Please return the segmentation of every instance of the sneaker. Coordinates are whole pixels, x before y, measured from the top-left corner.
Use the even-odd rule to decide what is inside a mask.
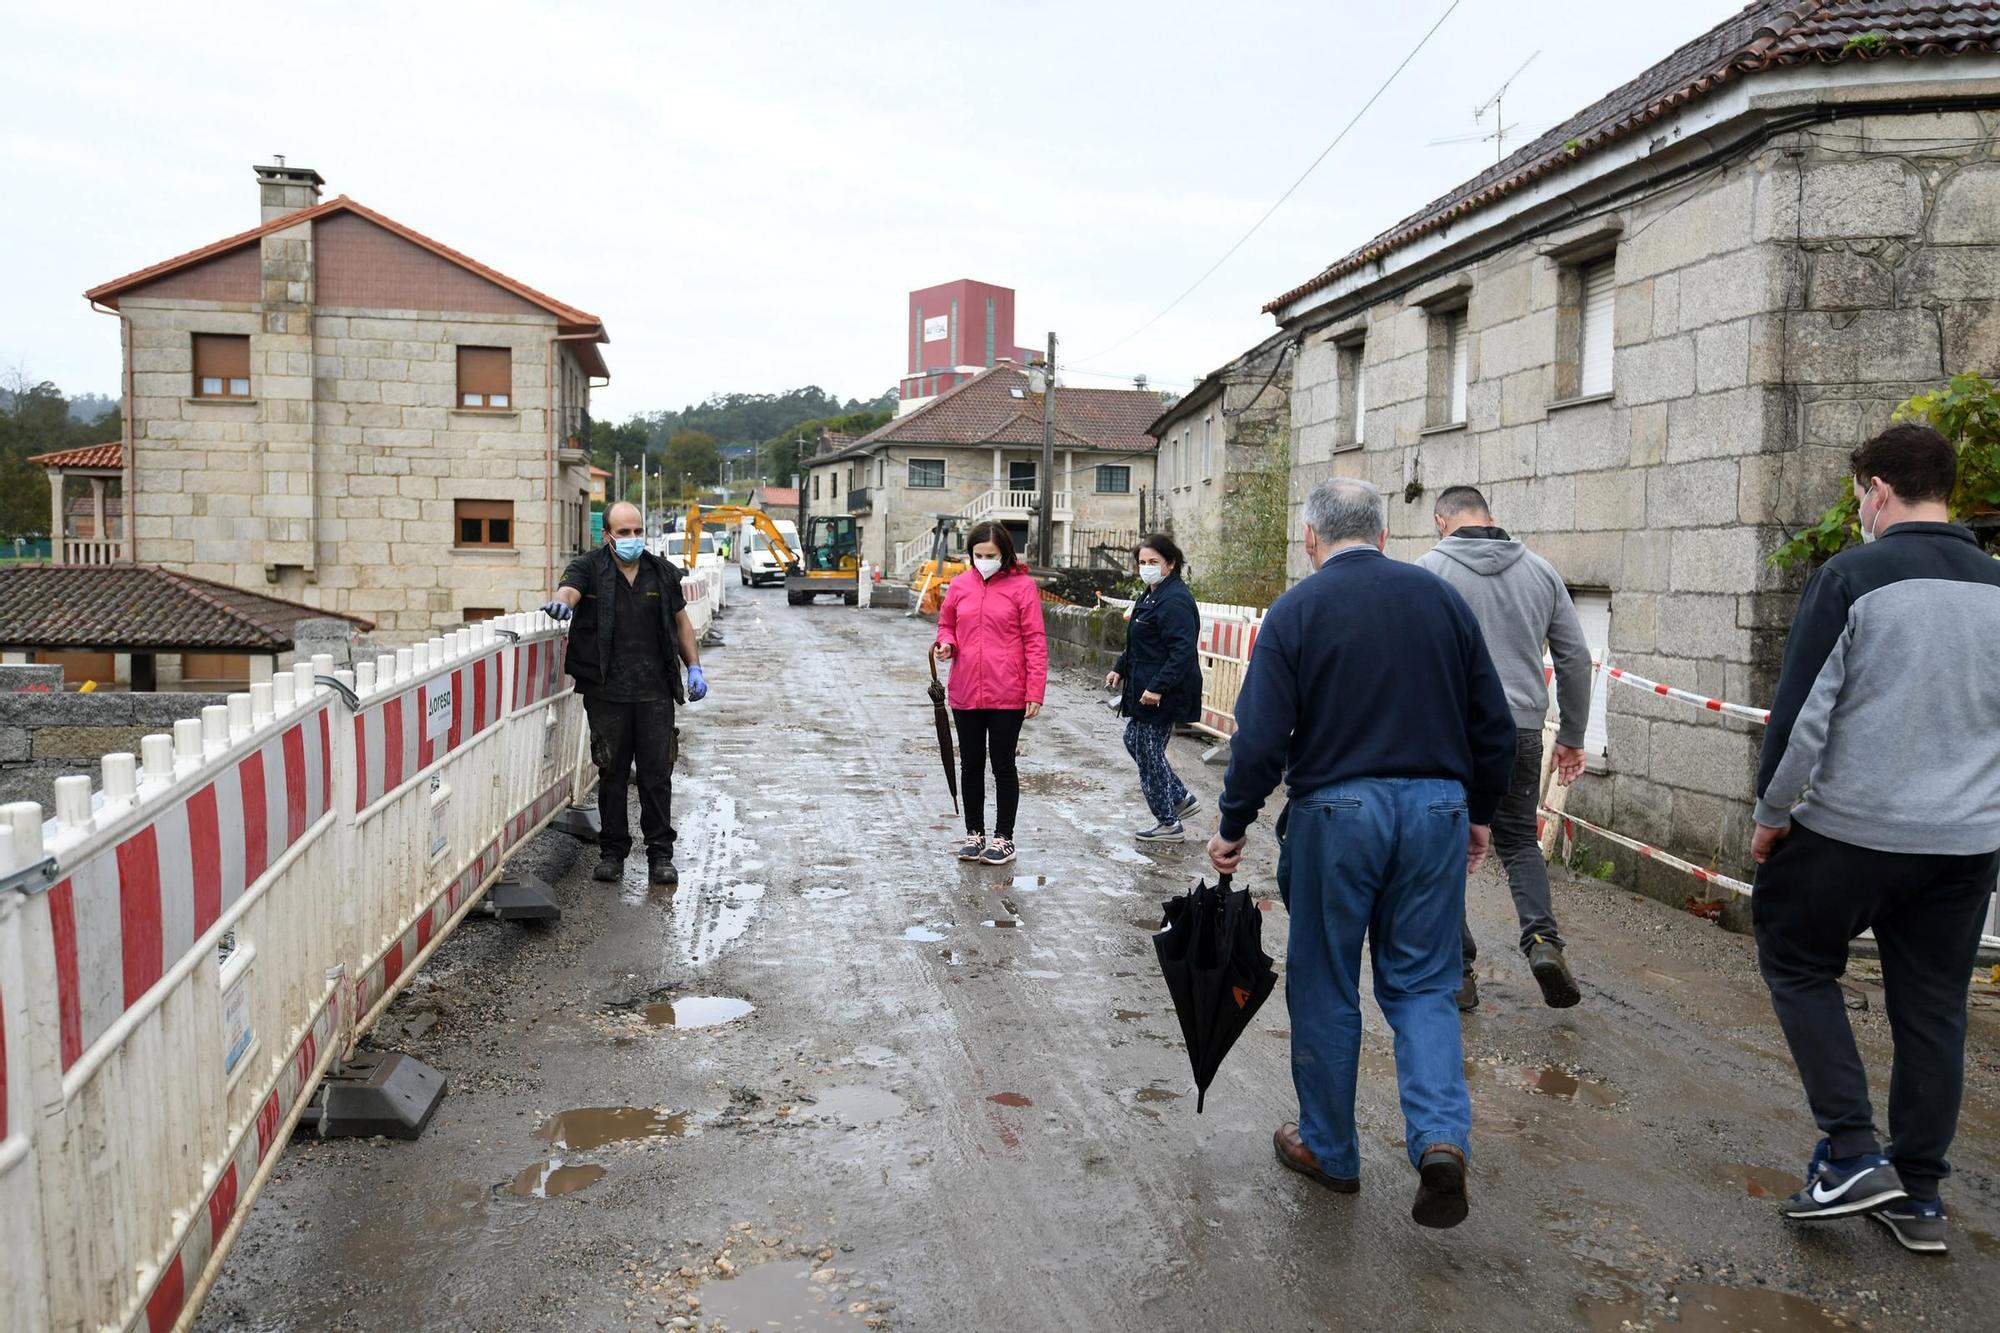
[[[1877,1152],[1837,1160],[1829,1155],[1829,1141],[1823,1138],[1816,1147],[1806,1175],[1806,1186],[1787,1200],[1780,1211],[1791,1220],[1820,1220],[1867,1214],[1909,1198],[1887,1157]]]
[[[1172,821],[1164,821],[1151,828],[1137,832],[1135,836],[1138,841],[1145,843],[1177,843],[1185,841],[1185,829],[1177,819]]]
[[[967,836],[958,847],[955,854],[958,860],[965,862],[974,862],[980,860],[986,848],[986,836],[982,833],[972,833]]]
[[[1912,1252],[1941,1254],[1946,1252],[1946,1215],[1941,1200],[1919,1200],[1911,1198],[1869,1214],[1872,1218],[1886,1227],[1900,1244]]]
[[[617,882],[622,880],[624,857],[606,853],[601,856],[593,872],[593,879],[599,882]]]
[[[1450,1144],[1434,1144],[1422,1154],[1419,1164],[1420,1181],[1411,1212],[1412,1219],[1422,1226],[1437,1229],[1448,1229],[1464,1221],[1468,1213],[1466,1185],[1466,1157],[1460,1149]]]
[[[1479,1003],[1476,975],[1468,970],[1462,975],[1462,983],[1456,994],[1455,1001],[1459,1012],[1472,1012],[1477,1010]]]
[[[1016,860],[1016,847],[1012,840],[1004,837],[996,837],[986,841],[984,850],[978,859],[983,864],[990,866],[1003,866]]]
[[[1542,991],[1546,1006],[1554,1008],[1566,1008],[1578,1004],[1582,995],[1565,960],[1563,946],[1536,935],[1527,955],[1530,968]]]
[[[1190,792],[1177,807],[1174,812],[1174,818],[1178,821],[1183,821],[1200,810],[1201,806],[1200,798]]]
[[[651,884],[659,886],[678,886],[678,872],[670,855],[650,855],[649,860],[649,877]]]

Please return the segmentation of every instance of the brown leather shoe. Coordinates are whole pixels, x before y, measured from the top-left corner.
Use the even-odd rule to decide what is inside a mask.
[[[1297,1122],[1284,1122],[1274,1133],[1274,1149],[1279,1162],[1289,1169],[1312,1178],[1336,1192],[1345,1193],[1358,1193],[1359,1183],[1357,1178],[1334,1176],[1320,1169],[1316,1156],[1302,1142]]]
[[[1453,1144],[1441,1143],[1429,1146],[1421,1156],[1419,1164],[1420,1182],[1412,1208],[1412,1217],[1419,1225],[1439,1229],[1454,1227],[1466,1219],[1468,1212],[1466,1185],[1467,1161],[1464,1153]]]

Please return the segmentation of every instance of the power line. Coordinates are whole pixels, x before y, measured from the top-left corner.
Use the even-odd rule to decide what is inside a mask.
[[[1118,341],[1089,355],[1072,359],[1072,364],[1093,360],[1118,349],[1155,325],[1197,289],[1245,244],[1294,193],[1340,143],[1411,62],[1459,5],[1460,0],[1451,0],[1451,4],[1332,140],[1281,196],[1206,270],[1187,288],[1156,315]]]

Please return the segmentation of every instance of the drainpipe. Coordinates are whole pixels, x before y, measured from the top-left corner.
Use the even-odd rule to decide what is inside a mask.
[[[132,331],[130,321],[118,310],[101,306],[93,300],[90,307],[98,313],[109,315],[119,320],[121,345],[121,503],[123,510],[121,518],[121,546],[126,564],[136,562],[136,497],[134,485]],[[60,542],[62,534],[60,528],[51,535],[54,542]]]
[[[545,577],[543,588],[552,591],[555,583],[554,556],[554,524],[555,510],[553,489],[555,480],[556,430],[554,391],[557,344],[572,341],[595,341],[601,333],[558,334],[549,337],[545,360],[545,419],[547,431],[545,457]]]

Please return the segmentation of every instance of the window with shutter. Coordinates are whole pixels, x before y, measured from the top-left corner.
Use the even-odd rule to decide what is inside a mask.
[[[1205,481],[1213,478],[1212,458],[1212,437],[1213,415],[1204,417],[1202,438],[1201,457],[1202,476]]]
[[[1579,397],[1606,394],[1613,392],[1613,320],[1615,293],[1613,260],[1605,259],[1586,266],[1580,273],[1581,296],[1579,330]]]
[[[1592,659],[1603,662],[1608,650],[1609,624],[1611,616],[1611,592],[1602,590],[1573,590],[1571,595]],[[1600,684],[1593,689],[1584,745],[1587,755],[1605,756],[1608,743],[1606,689]]]
[[[514,545],[511,528],[513,513],[512,501],[495,501],[460,499],[454,502],[455,533],[454,546],[458,548],[510,548]]]
[[[457,351],[458,407],[475,409],[511,409],[511,350],[506,348],[459,346]]]
[[[1352,440],[1357,447],[1365,444],[1365,427],[1367,406],[1366,393],[1366,376],[1364,362],[1365,344],[1356,344],[1352,358]]]
[[[193,396],[205,398],[248,398],[250,394],[250,352],[248,335],[192,334]]]
[[[1466,422],[1468,378],[1468,349],[1467,314],[1462,310],[1447,318],[1446,335],[1449,373],[1446,422],[1451,423]]]

